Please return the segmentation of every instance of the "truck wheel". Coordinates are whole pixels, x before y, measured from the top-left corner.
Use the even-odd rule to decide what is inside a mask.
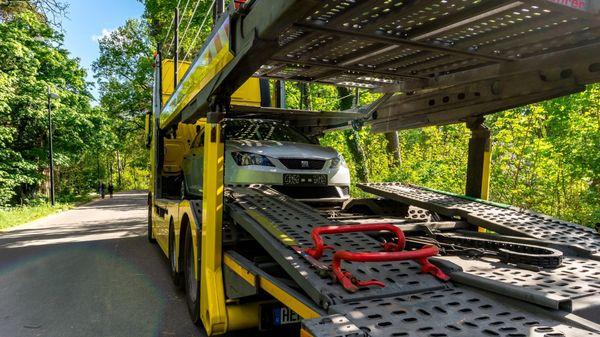
[[[152,198],[150,192],[148,195],[148,211],[147,222],[148,220],[147,229],[147,237],[149,242],[152,243],[156,243],[156,239],[154,238],[152,224],[152,207],[153,209],[152,202]]]
[[[175,246],[175,239],[173,221],[171,218],[169,229],[169,259],[171,270],[171,274],[173,282],[176,288],[180,289],[183,285],[183,275],[181,271],[177,271],[178,263],[176,259]]]
[[[194,250],[192,234],[190,226],[187,226],[187,230],[185,238],[184,263],[184,273],[186,297],[188,309],[191,319],[194,324],[199,325],[201,321],[200,318],[200,281],[196,279],[194,272]],[[198,249],[200,252],[200,243],[198,243]]]

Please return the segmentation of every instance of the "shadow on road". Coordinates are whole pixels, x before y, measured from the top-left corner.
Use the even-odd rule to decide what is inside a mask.
[[[198,327],[194,326],[189,319],[184,295],[173,286],[167,260],[157,246],[148,242],[146,238],[147,196],[145,192],[115,194],[113,199],[103,199],[0,233],[0,337],[41,336],[75,336],[79,337],[114,336],[203,336]],[[233,337],[258,335],[254,330],[227,335]]]
[[[0,337],[34,336],[201,336],[199,330],[189,321],[183,295],[175,290],[172,284],[166,260],[157,247],[146,241],[146,194],[142,193],[116,194],[114,199],[105,199],[22,226],[0,234]]]

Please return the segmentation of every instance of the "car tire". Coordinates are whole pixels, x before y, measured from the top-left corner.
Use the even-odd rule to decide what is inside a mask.
[[[176,288],[180,289],[183,285],[183,275],[181,271],[177,271],[178,267],[178,257],[176,260],[175,247],[175,239],[173,221],[171,218],[171,222],[169,228],[169,263],[171,271],[172,280]]]
[[[187,226],[186,234],[185,236],[183,270],[184,268],[184,281],[185,285],[186,301],[190,317],[193,323],[199,326],[201,322],[200,315],[200,280],[196,280],[194,272],[194,250],[192,234],[190,226]],[[198,248],[200,252],[200,243],[198,243]]]
[[[147,230],[147,237],[149,242],[152,243],[156,243],[156,238],[155,240],[153,232],[152,215],[152,211],[153,207],[152,202],[152,197],[150,193],[148,195],[148,202]]]

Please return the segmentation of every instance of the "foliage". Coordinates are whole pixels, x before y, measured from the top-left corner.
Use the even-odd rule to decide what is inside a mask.
[[[600,85],[592,85],[584,92],[544,102],[510,110],[487,117],[486,125],[492,130],[492,143],[491,200],[537,211],[581,224],[592,225],[600,222],[600,125]],[[401,165],[392,164],[385,150],[386,141],[383,135],[370,135],[367,127],[359,132],[360,146],[368,150],[365,164],[370,173],[369,181],[398,181],[463,194],[465,187],[469,132],[464,124],[400,131],[399,135],[401,155]],[[343,131],[327,133],[321,140],[322,144],[334,147],[347,158],[352,158]],[[352,176],[356,176],[356,163],[349,161]],[[366,195],[355,188],[351,191],[356,196]]]
[[[16,15],[24,13],[28,13],[33,14],[43,21],[57,28],[61,28],[61,20],[66,14],[68,6],[65,2],[57,0],[0,0],[0,19],[9,20],[13,18]]]
[[[535,210],[579,223],[592,224],[600,222],[600,150],[600,85],[592,85],[584,92],[509,111],[488,118],[488,123],[494,134],[493,166],[491,187],[492,199],[514,205]]]
[[[185,1],[177,2],[169,0],[139,0],[144,3],[145,7],[144,17],[151,28],[150,35],[154,46],[160,45],[164,58],[173,58],[174,50],[174,22],[175,10],[179,4],[179,60],[192,61],[210,32],[213,25],[212,12],[212,1],[207,0],[193,1]]]
[[[100,176],[114,183],[119,189],[130,188],[146,188],[148,184],[148,153],[143,146],[145,118],[147,112],[152,111],[152,86],[153,64],[152,53],[147,26],[140,20],[129,19],[124,25],[99,41],[100,56],[93,64],[93,68],[100,87],[100,107],[111,120],[112,139],[105,143],[98,159],[102,168]]]
[[[104,121],[89,104],[90,98],[85,80],[85,72],[80,66],[77,59],[70,58],[67,51],[61,48],[63,37],[44,22],[37,13],[25,11],[14,14],[8,19],[0,22],[0,53],[3,57],[3,61],[0,65],[0,206],[9,203],[24,203],[34,198],[46,180],[45,171],[48,166],[47,132],[48,128],[48,90],[58,94],[59,98],[51,102],[53,124],[55,161],[57,172],[57,182],[61,183],[60,172],[64,169],[79,166],[82,152],[91,149],[97,135],[96,130],[101,129]],[[66,186],[70,183],[66,181],[58,186]],[[73,189],[85,188],[82,185]]]

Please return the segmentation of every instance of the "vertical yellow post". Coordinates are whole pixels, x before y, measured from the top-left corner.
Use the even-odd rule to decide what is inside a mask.
[[[481,195],[481,199],[489,200],[490,182],[491,160],[491,142],[489,137],[485,147],[483,161],[483,172],[482,176]]]
[[[472,197],[487,200],[489,199],[490,183],[491,157],[491,131],[483,124],[484,120],[482,116],[467,122],[467,126],[471,131],[471,138],[469,142],[469,146],[466,189],[466,195]],[[486,229],[480,227],[479,232],[486,232]]]
[[[203,185],[202,231],[200,281],[201,285],[200,300],[200,316],[208,335],[221,334],[227,332],[227,313],[222,271],[222,222],[224,186],[223,182],[224,166],[224,145],[221,139],[221,113],[209,113],[205,129]]]
[[[491,147],[491,131],[483,124],[484,120],[480,117],[468,122],[467,126],[471,131],[471,139],[469,140],[466,189],[466,195],[474,198],[485,199],[489,199],[490,168],[491,166],[491,159],[490,155]]]

